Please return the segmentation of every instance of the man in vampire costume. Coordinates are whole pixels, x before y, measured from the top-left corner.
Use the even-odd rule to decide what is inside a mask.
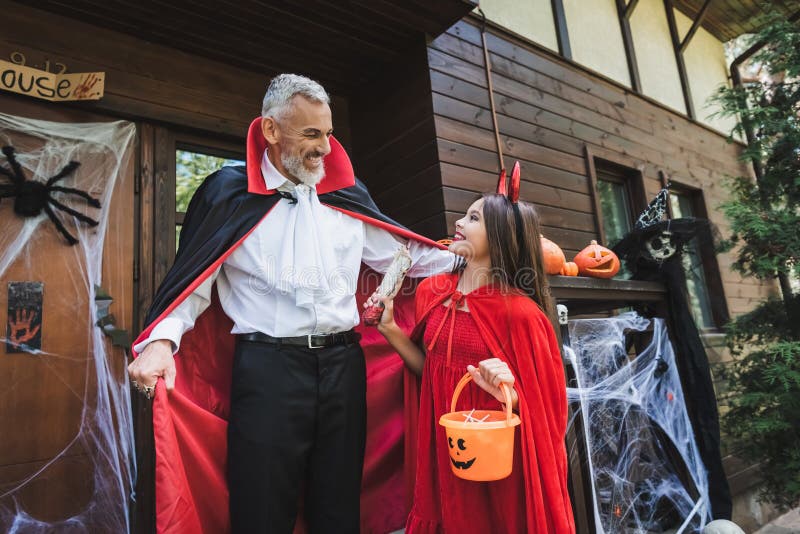
[[[359,304],[377,287],[376,272],[385,272],[401,243],[408,243],[413,262],[409,276],[422,277],[453,269],[453,257],[435,243],[410,232],[380,213],[362,183],[356,180],[347,154],[333,136],[328,94],[319,84],[302,76],[281,75],[273,79],[265,95],[261,117],[253,121],[248,132],[246,167],[226,167],[208,177],[191,200],[182,229],[176,260],[154,298],[145,329],[134,344],[135,359],[128,368],[135,387],[154,399],[153,420],[156,455],[156,526],[159,533],[292,532],[300,505],[310,532],[378,532],[400,527],[404,520],[402,364],[374,330],[359,327]],[[406,329],[413,320],[412,299],[406,294],[407,312]],[[361,489],[366,440],[366,465]],[[365,511],[360,518],[359,499]]]

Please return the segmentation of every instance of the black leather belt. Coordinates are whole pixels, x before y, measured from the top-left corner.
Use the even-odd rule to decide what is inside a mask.
[[[238,335],[239,338],[245,341],[266,343],[278,345],[285,345],[302,346],[311,349],[323,348],[338,345],[343,345],[356,343],[360,340],[361,336],[353,330],[330,334],[315,334],[303,336],[289,337],[274,337],[258,332]]]

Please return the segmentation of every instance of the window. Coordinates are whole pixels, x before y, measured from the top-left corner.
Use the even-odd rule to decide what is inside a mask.
[[[684,251],[683,260],[686,275],[687,293],[692,314],[696,324],[700,330],[714,330],[723,325],[728,319],[727,309],[716,259],[715,251],[701,251],[697,241],[693,240]],[[701,190],[673,184],[670,189],[670,197],[669,210],[671,219],[689,217],[708,218]]]
[[[614,162],[594,157],[590,148],[586,147],[585,151],[589,169],[593,197],[600,243],[610,248],[620,241],[632,228],[638,214],[645,206],[643,177],[640,171]],[[630,279],[630,272],[623,266],[616,278]]]
[[[598,171],[597,189],[602,213],[602,223],[605,236],[603,240],[606,245],[611,247],[621,240],[632,228],[631,203],[625,183],[617,180],[615,176],[608,176]]]
[[[245,165],[244,159],[237,155],[204,147],[196,147],[177,145],[176,150],[176,176],[175,187],[176,193],[175,212],[175,233],[176,251],[179,241],[180,229],[191,198],[197,189],[206,177],[224,166]]]

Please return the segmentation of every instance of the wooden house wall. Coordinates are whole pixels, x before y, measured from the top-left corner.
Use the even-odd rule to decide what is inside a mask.
[[[376,202],[385,213],[415,231],[435,239],[444,237],[446,230],[442,214],[444,206],[439,174],[439,166],[429,71],[427,67],[426,42],[422,39],[408,50],[403,60],[386,69],[378,79],[352,98],[350,107],[353,145],[353,160],[356,173],[368,186]]]
[[[41,64],[46,58],[66,64],[69,72],[106,71],[105,96],[99,102],[74,104],[81,107],[107,111],[127,117],[144,118],[160,122],[179,124],[225,135],[242,137],[250,119],[258,114],[267,77],[199,58],[165,47],[148,43],[120,33],[10,2],[0,2],[4,16],[4,28],[0,41],[0,58],[7,59],[12,51],[19,51],[26,55],[28,65]]]
[[[250,121],[260,114],[262,97],[269,81],[277,72],[254,72],[164,46],[147,42],[132,36],[5,0],[0,0],[0,8],[4,15],[4,29],[0,37],[0,59],[8,60],[11,53],[17,51],[25,54],[28,66],[42,65],[48,58],[54,69],[56,61],[66,64],[69,72],[105,72],[105,96],[97,102],[65,103],[51,104],[60,107],[73,107],[105,113],[137,121],[145,120],[243,141]],[[345,98],[333,97],[334,118],[337,135],[345,144],[349,145],[349,129]]]
[[[508,169],[516,159],[522,163],[522,199],[536,203],[546,236],[560,244],[569,257],[598,236],[587,166],[586,147],[597,157],[642,171],[648,201],[661,187],[660,170],[677,183],[702,189],[710,218],[724,236],[730,229],[718,207],[728,194],[722,183],[728,177],[751,172],[738,158],[742,146],[730,143],[718,133],[540,48],[492,29],[487,36],[501,139]],[[494,190],[498,166],[479,29],[466,18],[430,43],[428,55],[444,205],[441,214],[449,230],[478,193]],[[732,315],[748,311],[775,288],[744,279],[731,270],[732,254],[721,254],[718,259],[729,310]]]

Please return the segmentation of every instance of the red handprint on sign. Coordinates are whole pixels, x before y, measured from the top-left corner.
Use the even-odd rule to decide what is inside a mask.
[[[15,318],[9,317],[9,324],[10,330],[9,343],[14,345],[19,346],[33,339],[37,334],[41,326],[40,324],[32,328],[31,324],[36,317],[36,312],[32,310],[18,309],[17,308]]]
[[[73,98],[78,99],[84,99],[90,97],[89,92],[100,80],[99,76],[94,73],[90,73],[80,84],[76,86],[73,92]]]

